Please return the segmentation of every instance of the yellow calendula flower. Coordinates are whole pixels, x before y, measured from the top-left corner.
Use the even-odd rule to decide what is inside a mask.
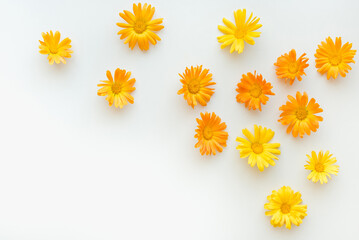
[[[202,65],[195,67],[191,66],[190,70],[187,66],[183,74],[179,74],[181,78],[180,80],[183,85],[183,87],[178,91],[178,95],[184,94],[184,98],[187,102],[193,109],[197,104],[198,101],[202,106],[206,106],[215,90],[209,86],[217,84],[211,81],[212,79],[212,75],[207,68],[202,70]]]
[[[311,156],[307,155],[309,161],[307,161],[308,165],[304,165],[305,169],[310,170],[311,172],[308,176],[307,178],[311,181],[316,182],[320,181],[321,184],[325,183],[329,182],[328,181],[327,177],[331,178],[331,174],[337,175],[339,171],[339,166],[333,164],[336,163],[336,158],[334,157],[327,150],[324,155],[322,150],[321,152],[320,150],[318,156],[316,152],[312,151]]]
[[[316,132],[319,127],[319,121],[323,121],[323,117],[317,115],[318,113],[323,112],[318,103],[316,103],[315,99],[312,97],[308,103],[308,96],[306,92],[302,93],[298,92],[297,91],[296,98],[292,96],[288,95],[289,102],[288,100],[285,105],[283,105],[278,109],[282,111],[280,115],[281,118],[278,121],[284,125],[288,125],[287,132],[288,133],[292,132],[292,134],[295,138],[299,135],[302,139],[305,133],[310,136],[311,131]]]
[[[265,105],[269,98],[267,95],[276,95],[270,90],[273,88],[270,82],[268,82],[263,78],[261,74],[257,74],[255,71],[253,75],[251,72],[242,75],[241,81],[237,84],[237,88],[236,90],[238,93],[236,97],[237,102],[244,103],[249,110],[253,109],[254,110],[259,109],[261,112],[261,104]]]
[[[223,147],[227,147],[226,142],[228,138],[228,134],[225,130],[227,126],[225,122],[221,122],[221,118],[220,118],[214,113],[210,113],[206,112],[201,114],[201,119],[196,119],[198,125],[196,131],[195,137],[199,141],[195,144],[195,148],[200,148],[201,155],[212,155],[210,154],[216,155],[216,151],[223,152]]]
[[[57,65],[61,62],[65,64],[66,64],[66,62],[64,58],[71,58],[71,54],[74,51],[70,50],[71,46],[70,44],[71,42],[70,38],[66,38],[60,42],[60,32],[56,31],[54,35],[52,31],[49,32],[51,33],[45,32],[47,33],[42,33],[42,36],[44,41],[39,40],[40,44],[39,49],[40,47],[40,49],[39,53],[48,55],[48,60],[51,65],[55,62]]]
[[[322,41],[317,50],[315,55],[316,59],[316,67],[318,72],[322,74],[327,73],[327,79],[329,80],[330,76],[336,79],[339,73],[344,78],[348,72],[352,69],[349,65],[349,63],[356,63],[353,59],[356,53],[356,50],[352,50],[352,44],[348,42],[342,45],[341,37],[337,37],[334,43],[330,36],[326,40],[326,42]]]
[[[302,201],[300,192],[293,193],[295,192],[288,186],[283,186],[277,191],[272,191],[272,194],[267,197],[268,203],[264,204],[264,208],[269,211],[264,212],[266,216],[272,216],[271,220],[271,224],[275,227],[280,227],[285,224],[286,228],[291,229],[291,224],[298,226],[302,223],[302,219],[307,215],[306,210],[307,212],[307,205],[300,204]]]
[[[305,68],[309,66],[310,65],[306,63],[309,59],[305,57],[306,55],[304,52],[297,60],[296,56],[296,52],[293,48],[289,53],[286,53],[278,58],[276,63],[273,65],[277,66],[276,73],[278,77],[278,78],[285,79],[286,83],[288,79],[291,86],[296,78],[300,81],[302,80],[302,75],[306,75],[304,71]]]
[[[156,45],[157,41],[161,40],[159,36],[153,32],[159,31],[165,27],[161,24],[164,18],[155,19],[151,20],[155,12],[155,8],[145,3],[142,7],[141,3],[133,4],[133,13],[126,10],[122,13],[118,14],[128,23],[117,23],[117,25],[123,29],[118,32],[119,35],[121,35],[120,39],[126,39],[124,43],[126,44],[128,43],[130,48],[133,49],[137,43],[141,50],[149,50],[149,43]]]
[[[230,45],[231,45],[230,52],[231,54],[235,51],[239,53],[239,54],[243,52],[244,46],[244,41],[252,45],[256,44],[253,38],[260,36],[260,32],[254,31],[258,29],[263,25],[258,24],[260,18],[254,17],[252,12],[247,20],[246,17],[246,9],[241,10],[237,10],[234,12],[235,24],[234,24],[225,18],[223,18],[223,22],[226,26],[219,25],[218,29],[225,35],[217,37],[218,41],[223,44],[221,46],[222,49]]]
[[[280,150],[278,148],[280,147],[280,143],[269,143],[274,136],[275,132],[270,129],[265,127],[254,125],[254,135],[247,129],[242,129],[243,135],[248,139],[240,138],[242,137],[237,137],[236,141],[240,143],[237,148],[240,152],[240,158],[248,158],[248,164],[253,168],[256,164],[260,171],[262,171],[270,165],[274,166],[275,162],[273,159],[279,160],[277,156],[275,156],[280,154]]]
[[[133,87],[136,81],[134,78],[130,79],[131,72],[126,72],[126,70],[122,70],[117,68],[114,75],[114,80],[111,73],[112,72],[108,71],[106,73],[108,80],[101,80],[102,83],[97,85],[102,88],[100,88],[97,94],[100,96],[107,96],[106,99],[111,107],[114,102],[116,108],[118,107],[123,108],[124,105],[127,105],[128,102],[132,104],[134,103],[134,99],[131,93],[137,88]]]

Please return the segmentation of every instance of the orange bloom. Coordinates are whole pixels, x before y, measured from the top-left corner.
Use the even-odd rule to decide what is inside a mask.
[[[223,147],[227,147],[226,142],[228,138],[228,134],[225,130],[227,126],[223,121],[222,123],[220,118],[214,113],[211,114],[207,112],[204,113],[201,113],[201,119],[196,118],[198,125],[196,131],[195,137],[199,141],[195,144],[195,148],[200,148],[201,155],[212,155],[210,154],[216,155],[216,151],[222,152]]]
[[[241,103],[245,103],[245,105],[249,110],[254,109],[252,110],[259,109],[261,112],[261,104],[265,104],[269,99],[267,95],[276,95],[271,91],[272,87],[271,82],[267,82],[263,78],[261,74],[257,75],[254,71],[254,76],[250,71],[247,75],[243,74],[242,77],[241,82],[237,84],[237,88],[236,90],[238,93],[236,97],[237,101]]]
[[[301,55],[297,60],[296,56],[296,52],[293,48],[289,53],[290,54],[286,53],[285,54],[278,57],[277,62],[273,65],[277,66],[276,73],[278,77],[278,78],[285,79],[285,82],[290,81],[290,85],[292,85],[296,77],[300,82],[302,79],[301,75],[306,75],[304,71],[305,68],[309,66],[310,65],[306,63],[309,59],[305,57],[305,53]]]
[[[292,135],[295,137],[299,136],[303,137],[305,133],[310,136],[311,131],[316,132],[319,127],[319,121],[323,121],[323,117],[315,115],[318,113],[323,112],[318,103],[316,103],[315,99],[312,97],[308,103],[308,96],[306,92],[303,93],[303,95],[298,91],[295,98],[292,96],[288,95],[288,99],[291,101],[287,101],[285,105],[283,105],[278,109],[283,111],[280,115],[281,118],[278,121],[285,125],[289,125],[287,129],[287,133],[290,133],[292,130]]]
[[[351,50],[352,44],[347,42],[342,47],[341,37],[337,37],[334,42],[329,36],[324,43],[324,41],[319,45],[315,55],[316,59],[316,67],[318,72],[322,74],[327,73],[327,79],[329,80],[330,76],[336,79],[339,73],[344,78],[348,72],[352,69],[349,65],[349,63],[356,63],[353,59],[356,53],[356,50]]]
[[[177,95],[184,94],[184,98],[187,102],[193,109],[197,104],[197,100],[202,106],[206,106],[210,99],[213,93],[214,93],[213,88],[209,88],[208,86],[215,85],[215,82],[211,82],[212,78],[212,75],[207,68],[202,71],[202,65],[195,67],[191,66],[191,69],[186,67],[185,73],[183,75],[179,74],[181,78],[180,80],[183,85],[183,87],[178,91]]]

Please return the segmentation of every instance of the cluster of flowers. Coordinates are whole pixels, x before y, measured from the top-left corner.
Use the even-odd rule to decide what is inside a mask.
[[[133,4],[133,13],[125,10],[119,14],[128,23],[116,23],[122,29],[118,33],[124,41],[132,50],[137,44],[141,50],[149,50],[149,43],[154,45],[162,39],[155,33],[163,28],[162,18],[152,20],[156,9],[150,5]],[[310,135],[311,131],[316,132],[323,117],[316,115],[323,111],[314,98],[309,99],[307,93],[297,92],[295,97],[289,95],[287,103],[279,108],[282,112],[278,121],[287,126],[287,133],[292,133],[293,137]],[[244,136],[236,139],[239,143],[238,148],[241,158],[248,158],[248,164],[252,167],[257,166],[261,172],[270,165],[274,166],[280,152],[280,144],[271,142],[274,136],[274,131],[265,127],[254,125],[254,134],[247,129],[242,130]],[[272,216],[271,224],[276,227],[285,225],[290,230],[291,224],[300,225],[306,214],[307,206],[302,204],[301,194],[293,191],[290,187],[284,186],[277,191],[273,191],[264,207],[267,211],[265,215]],[[324,40],[316,51],[316,67],[321,74],[327,73],[327,78],[337,78],[339,73],[344,78],[351,68],[348,64],[354,62],[353,58],[357,50],[351,50],[352,44],[348,43],[342,44],[340,36],[333,41],[329,36],[324,43]],[[224,26],[217,26],[224,35],[218,37],[222,49],[230,45],[230,52],[243,52],[245,42],[251,45],[255,43],[253,39],[260,36],[260,32],[255,31],[263,26],[259,23],[260,18],[254,17],[252,12],[246,19],[246,9],[234,11],[235,24],[223,17]],[[195,136],[198,140],[195,145],[202,155],[215,155],[217,151],[221,153],[226,145],[228,137],[226,130],[226,124],[214,113],[200,113],[201,119],[197,118],[198,127]],[[192,66],[180,75],[180,81],[183,85],[178,94],[183,94],[186,101],[193,108],[198,104],[206,106],[214,92],[212,74],[201,66]],[[134,99],[131,94],[135,89],[134,85],[136,80],[131,77],[131,72],[117,68],[113,77],[110,71],[106,72],[107,80],[103,80],[98,91],[98,96],[105,96],[110,106],[114,105],[121,108],[128,103],[134,104]],[[269,100],[269,95],[273,95],[271,83],[266,81],[261,74],[249,73],[243,75],[237,86],[237,101],[244,104],[249,110],[261,110],[262,106]],[[311,155],[307,155],[308,159],[305,169],[311,170],[308,179],[314,182],[327,183],[327,177],[331,178],[331,174],[337,175],[339,168],[336,164],[336,159],[329,151],[316,153],[312,151]],[[275,64],[277,76],[292,85],[295,80],[301,81],[305,70],[308,66],[305,52],[299,58],[293,48],[289,53],[280,56]],[[65,58],[71,58],[71,41],[68,37],[60,42],[60,32],[42,33],[44,41],[40,41],[40,53],[48,55],[49,64],[65,62]]]

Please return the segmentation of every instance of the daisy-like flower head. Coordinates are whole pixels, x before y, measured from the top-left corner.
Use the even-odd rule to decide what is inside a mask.
[[[333,164],[336,163],[336,158],[334,157],[327,150],[324,155],[322,150],[321,152],[320,150],[318,156],[316,152],[312,151],[311,156],[307,155],[309,161],[307,161],[308,165],[304,165],[305,169],[310,170],[311,170],[311,172],[308,176],[307,178],[311,181],[316,182],[320,181],[321,184],[325,183],[329,182],[328,181],[327,177],[331,178],[331,174],[337,175],[339,171],[339,166]]]
[[[288,79],[291,86],[296,78],[300,81],[302,80],[302,75],[306,75],[304,71],[305,68],[309,66],[310,65],[306,63],[309,59],[305,57],[306,55],[305,53],[301,55],[297,60],[296,56],[296,52],[293,48],[289,53],[285,53],[285,54],[278,57],[277,62],[273,65],[277,66],[276,73],[278,77],[278,78],[285,79],[286,83]]]
[[[193,109],[197,104],[198,101],[202,106],[206,106],[215,90],[209,86],[217,84],[215,82],[211,82],[212,78],[212,75],[207,68],[202,70],[202,65],[195,67],[191,66],[191,69],[187,68],[183,74],[179,74],[181,78],[180,80],[183,85],[183,87],[178,91],[178,95],[184,94],[184,98],[187,102]]]
[[[111,73],[112,72],[108,71],[106,73],[108,80],[101,80],[102,83],[97,85],[102,88],[100,88],[97,94],[100,96],[107,96],[106,99],[111,107],[114,102],[116,108],[118,107],[123,108],[124,105],[127,105],[128,102],[132,104],[134,103],[134,99],[130,94],[137,88],[133,87],[136,81],[134,78],[130,79],[131,72],[126,72],[126,70],[122,70],[117,68],[114,75],[114,80]]]
[[[243,74],[242,77],[241,82],[238,83],[236,91],[238,92],[237,97],[236,95],[237,102],[244,103],[249,110],[254,109],[252,110],[259,109],[261,112],[261,104],[265,105],[269,98],[267,95],[276,95],[271,91],[272,87],[271,82],[268,82],[263,78],[261,74],[257,75],[255,71],[253,75],[250,71],[247,75]]]
[[[223,18],[223,22],[226,26],[219,25],[218,28],[224,35],[217,37],[218,42],[222,43],[221,47],[222,49],[230,45],[231,45],[230,52],[231,54],[235,51],[239,53],[239,54],[243,52],[244,46],[244,41],[251,45],[255,45],[254,37],[259,37],[261,32],[254,32],[258,29],[263,25],[258,24],[260,18],[254,17],[252,12],[246,21],[246,9],[241,10],[237,10],[234,12],[235,24],[234,24],[225,18]]]
[[[124,43],[126,44],[128,43],[130,48],[133,49],[137,43],[141,50],[149,50],[149,42],[156,46],[157,41],[161,40],[159,36],[155,32],[160,30],[164,28],[162,24],[163,18],[151,20],[155,12],[155,8],[145,3],[142,7],[141,3],[133,4],[133,13],[129,12],[131,11],[124,10],[124,13],[118,13],[127,23],[117,23],[117,25],[123,29],[118,32],[119,35],[121,35],[120,39],[126,39]]]
[[[318,72],[322,74],[327,73],[327,79],[329,80],[330,76],[336,79],[339,73],[344,78],[348,72],[352,69],[349,65],[349,63],[356,63],[353,59],[356,53],[356,50],[352,50],[352,44],[348,42],[342,45],[341,37],[337,37],[334,43],[330,36],[326,40],[326,42],[322,41],[317,50],[315,55],[316,59],[316,67]]]
[[[295,192],[288,186],[283,186],[277,191],[272,191],[272,194],[267,197],[268,203],[264,204],[264,208],[269,211],[264,212],[266,216],[272,216],[271,220],[271,224],[275,227],[280,227],[285,224],[286,228],[291,229],[291,224],[298,226],[302,223],[302,219],[307,215],[306,213],[307,209],[307,205],[300,204],[302,201],[300,192],[293,193]]]
[[[42,36],[44,41],[39,40],[40,44],[39,49],[40,47],[40,49],[39,53],[48,55],[49,64],[53,65],[54,61],[57,65],[61,62],[65,64],[66,64],[66,62],[64,58],[71,58],[71,54],[74,51],[70,50],[71,46],[70,44],[71,42],[70,38],[66,38],[60,42],[60,32],[56,31],[55,36],[51,30],[50,33],[46,32],[47,33],[42,33]]]
[[[198,125],[196,130],[196,133],[194,137],[198,139],[198,141],[195,145],[195,148],[200,148],[201,155],[212,155],[210,154],[216,155],[216,151],[223,152],[223,147],[227,147],[226,142],[228,138],[228,134],[225,130],[227,126],[225,122],[221,122],[221,118],[220,118],[214,113],[210,113],[206,112],[201,114],[201,119],[196,118]]]
[[[281,118],[278,121],[285,125],[289,125],[287,129],[287,133],[290,133],[292,130],[292,134],[295,138],[299,135],[302,139],[305,133],[310,136],[311,131],[316,132],[319,127],[319,121],[323,121],[323,117],[315,115],[318,113],[323,112],[318,103],[316,103],[315,99],[312,97],[308,103],[308,96],[306,92],[303,93],[303,95],[298,91],[295,98],[292,96],[288,95],[289,102],[288,100],[285,105],[283,105],[278,109],[282,111],[280,115]]]
[[[264,167],[269,167],[269,165],[275,166],[274,159],[278,160],[278,156],[275,156],[280,154],[280,150],[278,148],[280,147],[280,143],[269,143],[273,137],[275,133],[270,129],[260,126],[254,125],[254,137],[250,131],[246,129],[241,130],[247,139],[242,138],[238,136],[236,140],[240,143],[237,147],[239,149],[241,158],[248,158],[248,164],[253,168],[256,164],[260,171],[264,171]]]

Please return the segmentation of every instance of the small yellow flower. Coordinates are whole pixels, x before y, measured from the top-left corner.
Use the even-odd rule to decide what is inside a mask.
[[[151,20],[155,12],[155,8],[150,6],[145,3],[142,7],[141,3],[136,4],[133,4],[133,14],[125,9],[123,13],[118,14],[128,23],[117,23],[118,27],[124,28],[117,33],[121,35],[120,39],[126,39],[124,43],[126,44],[128,43],[130,48],[133,49],[137,43],[141,50],[149,50],[149,42],[154,45],[161,40],[159,36],[153,32],[159,31],[165,27],[161,25],[163,18]]]
[[[54,62],[58,65],[61,61],[65,64],[67,63],[66,62],[64,58],[71,58],[71,54],[74,51],[70,50],[71,46],[70,44],[71,42],[70,38],[66,38],[60,42],[60,32],[56,31],[55,36],[51,30],[50,33],[46,32],[47,33],[42,33],[42,36],[44,41],[39,40],[40,44],[39,49],[40,47],[40,49],[39,53],[48,55],[48,59],[51,66]]]
[[[341,37],[337,37],[334,43],[330,36],[326,40],[326,42],[322,41],[317,50],[315,55],[316,59],[316,67],[318,72],[322,74],[327,73],[327,79],[329,80],[330,76],[336,79],[339,73],[344,78],[348,72],[352,69],[349,65],[349,63],[356,63],[353,59],[356,53],[356,50],[351,50],[352,44],[348,42],[342,45]]]
[[[134,103],[134,99],[130,93],[137,89],[134,86],[136,80],[134,78],[130,79],[131,72],[126,72],[126,70],[122,70],[117,68],[114,75],[114,80],[111,73],[112,72],[108,71],[106,73],[108,80],[101,80],[102,83],[97,85],[102,89],[99,89],[97,94],[100,96],[107,96],[106,99],[111,107],[114,102],[116,108],[118,107],[123,108],[124,105],[127,105],[128,102],[132,104]]]
[[[214,92],[214,89],[209,87],[209,86],[217,84],[215,82],[211,82],[212,78],[212,75],[207,68],[202,70],[202,65],[195,67],[191,66],[190,70],[187,66],[183,74],[179,74],[181,78],[180,80],[183,85],[183,87],[178,91],[178,95],[184,94],[184,98],[187,102],[193,109],[197,104],[198,101],[202,106],[206,106]]]
[[[269,143],[273,137],[275,133],[270,129],[260,126],[254,125],[254,137],[247,128],[242,130],[244,135],[245,135],[247,139],[241,138],[242,137],[237,137],[236,141],[240,143],[236,148],[239,149],[241,158],[248,158],[248,164],[253,168],[256,164],[260,171],[262,171],[270,165],[274,166],[275,162],[273,159],[279,160],[277,156],[275,156],[280,154],[280,150],[278,148],[280,147],[280,143]]]
[[[311,172],[308,176],[307,178],[311,181],[316,182],[320,181],[321,184],[325,183],[329,182],[328,181],[327,177],[331,178],[331,174],[337,175],[339,171],[339,167],[338,165],[334,165],[332,164],[336,163],[336,158],[331,155],[328,150],[324,155],[322,150],[321,152],[320,150],[318,156],[316,152],[312,151],[311,156],[307,155],[309,161],[307,161],[308,165],[304,165],[305,169],[310,170],[311,170]]]
[[[232,53],[236,50],[239,54],[243,52],[244,46],[244,41],[251,45],[255,44],[254,38],[260,36],[260,32],[254,32],[258,29],[263,25],[257,23],[261,19],[256,17],[252,18],[253,14],[252,12],[246,21],[246,9],[238,10],[234,11],[235,24],[234,24],[225,18],[223,18],[223,23],[227,26],[218,25],[218,29],[225,35],[217,37],[218,42],[222,43],[221,48],[223,49],[231,44],[230,53]]]
[[[285,224],[286,228],[291,229],[291,224],[298,226],[302,223],[302,219],[307,215],[306,213],[307,209],[307,205],[300,204],[302,201],[300,192],[293,193],[295,192],[288,186],[284,186],[277,191],[272,191],[272,194],[267,197],[268,203],[264,204],[264,208],[269,211],[264,212],[266,216],[272,216],[271,220],[271,224],[275,227],[280,227]]]
[[[286,83],[288,79],[291,86],[296,78],[300,81],[302,80],[302,75],[306,75],[304,71],[305,68],[309,66],[310,65],[306,63],[309,59],[305,57],[305,53],[301,55],[297,60],[296,56],[296,52],[293,48],[289,53],[290,54],[286,53],[278,58],[276,63],[273,65],[277,66],[276,73],[278,77],[278,78],[285,79]]]

